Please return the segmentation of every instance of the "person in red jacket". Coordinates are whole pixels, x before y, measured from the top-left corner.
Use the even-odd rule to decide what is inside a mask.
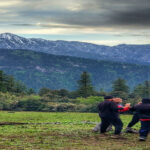
[[[124,106],[121,105],[122,101],[122,99],[120,98],[113,98],[113,100],[112,101],[116,103],[118,108],[118,112],[125,112],[130,110],[130,103],[128,103]]]

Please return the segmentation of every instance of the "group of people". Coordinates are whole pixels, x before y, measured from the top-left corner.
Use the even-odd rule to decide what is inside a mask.
[[[101,102],[98,106],[99,115],[101,119],[101,123],[94,128],[94,131],[97,131],[98,128],[102,134],[103,134],[109,130],[110,130],[112,125],[115,127],[115,131],[114,134],[118,136],[119,134],[120,136],[123,126],[123,124],[119,116],[120,111],[121,112],[130,111],[128,110],[135,112],[131,121],[128,125],[126,129],[126,132],[133,133],[134,131],[132,128],[132,126],[136,124],[139,120],[141,123],[141,127],[139,131],[140,136],[139,139],[141,141],[145,141],[150,130],[150,99],[148,98],[143,98],[142,101],[134,106],[131,107],[130,103],[125,104],[125,106],[121,106],[122,100],[121,98],[115,98],[111,96],[105,96],[104,98],[104,102]]]

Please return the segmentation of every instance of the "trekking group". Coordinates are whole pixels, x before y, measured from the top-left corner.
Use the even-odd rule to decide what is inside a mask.
[[[131,128],[138,122],[140,121],[141,122],[141,126],[139,132],[140,137],[139,138],[140,141],[145,141],[148,135],[148,133],[150,130],[150,99],[148,98],[143,98],[141,102],[131,107],[130,103],[125,104],[125,106],[121,106],[122,100],[121,98],[114,98],[111,96],[105,96],[104,98],[104,102],[101,102],[98,106],[99,115],[101,119],[101,123],[99,124],[92,130],[97,131],[99,130],[101,134],[104,134],[111,129],[112,125],[116,128],[115,129],[114,133],[116,137],[119,137],[121,133],[123,126],[123,124],[119,116],[119,113],[122,112],[131,111],[134,113],[131,121],[126,128],[126,133],[133,133],[137,131]]]

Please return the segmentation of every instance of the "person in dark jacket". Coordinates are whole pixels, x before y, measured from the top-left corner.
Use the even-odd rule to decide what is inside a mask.
[[[100,131],[101,127],[101,122],[97,124],[96,125],[92,130],[93,132],[97,132]],[[105,95],[104,100],[112,101],[113,99],[113,97],[111,96],[106,96]],[[111,131],[112,129],[112,124],[111,124],[107,127],[106,131]],[[99,109],[99,108],[98,107],[98,109]]]
[[[112,96],[108,96],[104,98],[106,100],[98,105],[99,115],[101,119],[102,123],[101,121],[101,126],[100,131],[101,133],[105,133],[108,126],[111,124],[115,126],[115,134],[118,135],[120,134],[123,126],[123,124],[119,117],[119,111],[123,110],[124,108],[119,106],[118,108],[118,102],[116,102],[114,101]],[[126,106],[129,107],[131,106]]]
[[[150,130],[150,98],[143,98],[142,101],[142,103],[135,106],[134,109],[138,112],[139,116],[139,120],[141,121],[141,127],[139,132],[140,136],[139,140],[141,141],[145,141],[147,137],[148,133]]]
[[[135,112],[133,115],[132,119],[129,123],[126,129],[126,133],[137,133],[137,131],[131,128],[135,125],[135,124],[139,122],[139,116],[138,112]]]
[[[126,129],[126,133],[138,133],[137,130],[132,129],[133,126],[140,121],[139,118],[140,120],[139,115],[139,113],[135,111],[134,107],[136,107],[136,105],[135,106],[131,107],[130,111],[134,112],[133,113],[133,116],[131,121],[129,123]],[[142,103],[140,101],[137,105]]]

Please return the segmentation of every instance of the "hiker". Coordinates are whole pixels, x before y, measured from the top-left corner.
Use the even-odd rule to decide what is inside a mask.
[[[134,108],[136,105],[129,110],[131,111],[135,111],[133,115],[132,119],[129,123],[126,129],[126,133],[137,133],[137,131],[131,128],[135,125],[135,124],[139,122],[139,113],[134,110]],[[141,103],[142,102],[138,103],[137,105]]]
[[[93,129],[93,132],[97,132],[100,131],[101,126],[101,122],[97,124],[96,125]],[[114,97],[110,96],[106,96],[105,95],[104,100],[112,101],[112,98]],[[107,127],[106,131],[111,131],[112,129],[112,125],[111,124]]]
[[[132,118],[132,119],[129,123],[126,129],[126,133],[137,133],[137,131],[131,128],[135,125],[135,124],[139,122],[139,116],[138,112],[135,112],[135,113]]]
[[[118,108],[118,112],[121,112],[119,113],[129,111],[130,107],[130,103],[127,103],[124,108],[122,105],[121,106],[122,100],[121,98],[113,98],[113,100],[112,101],[116,103]]]
[[[114,101],[116,104],[117,102],[118,108],[122,108],[118,111],[120,112],[124,112],[129,110],[126,106],[125,108],[119,104],[122,103],[122,99],[120,98],[112,98],[109,96],[107,96],[103,98],[105,99],[103,100]],[[93,132],[97,132],[100,131],[101,123],[100,123],[96,124],[97,125],[93,128]],[[111,131],[112,131],[112,124],[111,124],[107,127],[106,132]]]
[[[150,98],[143,98],[142,101],[143,102],[139,104],[132,108],[134,109],[134,110],[138,112],[139,116],[139,120],[141,121],[141,127],[139,132],[140,136],[139,139],[141,141],[145,141],[147,137],[148,133],[150,130]]]
[[[108,126],[111,124],[115,126],[115,133],[113,134],[119,135],[121,132],[123,125],[123,124],[119,117],[119,112],[128,111],[130,107],[130,104],[126,104],[125,107],[123,107],[118,104],[122,102],[122,99],[118,98],[114,98],[111,96],[107,96],[103,99],[105,99],[105,101],[100,103],[98,106],[99,111],[99,115],[101,119],[102,123],[101,124],[100,132],[103,133],[105,133]]]
[[[139,113],[135,111],[134,107],[139,104],[141,104],[141,102],[140,102],[134,106],[130,108],[130,112],[131,110],[133,112],[133,116],[131,121],[129,123],[126,129],[126,133],[138,133],[138,131],[134,129],[132,129],[133,126],[140,121],[139,118]]]

